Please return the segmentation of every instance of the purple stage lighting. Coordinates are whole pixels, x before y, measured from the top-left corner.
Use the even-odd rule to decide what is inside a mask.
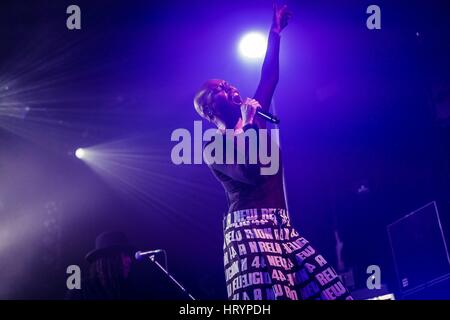
[[[83,159],[85,157],[86,153],[86,151],[82,148],[78,148],[75,152],[75,156],[79,159]]]
[[[265,56],[267,45],[267,41],[266,37],[263,33],[257,32],[251,32],[244,35],[241,39],[239,43],[239,52],[241,55],[243,57],[250,60],[257,60],[261,59]]]

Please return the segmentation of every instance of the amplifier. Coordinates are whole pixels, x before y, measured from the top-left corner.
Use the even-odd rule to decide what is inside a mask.
[[[389,225],[387,229],[394,260],[395,267],[399,283],[400,292],[406,295],[426,287],[433,289],[433,283],[437,283],[448,276],[450,273],[450,260],[436,202],[431,202],[415,211]]]

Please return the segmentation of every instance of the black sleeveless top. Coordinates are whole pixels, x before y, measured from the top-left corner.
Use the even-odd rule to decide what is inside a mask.
[[[233,212],[239,210],[257,208],[277,208],[286,209],[284,192],[281,153],[277,144],[276,147],[279,155],[278,170],[275,175],[262,175],[260,170],[262,166],[258,158],[258,164],[249,164],[249,160],[248,143],[246,143],[245,164],[237,164],[236,157],[235,158],[234,164],[225,164],[225,155],[223,164],[208,164],[208,165],[225,190],[228,202],[228,212]],[[270,138],[269,136],[267,150],[272,156],[274,151],[270,147]],[[223,144],[225,150],[226,148],[225,139],[228,138],[224,135],[215,137],[224,139]],[[245,126],[244,132],[250,128],[258,130],[257,126]],[[226,149],[222,154],[226,155]],[[206,143],[205,147],[212,142]]]

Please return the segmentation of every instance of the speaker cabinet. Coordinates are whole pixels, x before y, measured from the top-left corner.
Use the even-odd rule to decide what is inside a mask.
[[[432,202],[415,211],[389,225],[387,229],[394,260],[395,267],[399,283],[400,291],[405,298],[409,297],[412,298],[412,294],[425,289],[429,291],[430,297],[433,293],[433,288],[438,289],[437,284],[445,283],[450,274],[450,260],[436,202]]]

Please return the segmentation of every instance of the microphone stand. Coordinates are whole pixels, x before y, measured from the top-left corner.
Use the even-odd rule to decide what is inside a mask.
[[[167,269],[162,266],[155,258],[155,255],[152,255],[148,257],[170,280],[177,285],[178,288],[182,290],[182,292],[192,300],[196,300],[178,281],[169,273]],[[165,255],[166,256],[166,253],[167,252],[163,251]],[[167,257],[166,257],[166,261],[167,261]]]

